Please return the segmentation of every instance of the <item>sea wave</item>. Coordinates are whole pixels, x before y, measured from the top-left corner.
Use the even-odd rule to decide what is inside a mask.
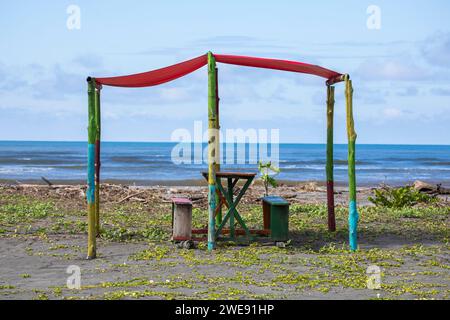
[[[408,181],[416,179],[424,179],[450,181],[450,149],[447,145],[442,147],[430,146],[411,146],[357,145],[356,166],[358,182],[363,181],[376,183],[382,181]],[[69,180],[86,178],[87,152],[87,144],[78,142],[74,143],[66,142],[0,142],[0,179],[38,179],[42,176],[51,179]],[[102,177],[106,179],[114,178],[156,180],[184,179],[188,180],[200,177],[200,172],[207,169],[207,163],[175,165],[171,159],[171,153],[175,144],[157,143],[107,143],[102,143]],[[280,158],[278,164],[281,168],[280,179],[293,180],[324,180],[326,161],[325,145],[310,145],[280,144]],[[334,151],[335,180],[348,180],[347,153],[347,145],[336,145]],[[235,164],[222,164],[222,170],[239,171],[257,171],[257,163],[249,164],[249,159],[236,154]],[[248,164],[236,164],[236,161],[243,160]]]
[[[31,173],[44,172],[48,172],[53,170],[53,168],[47,167],[0,167],[0,174],[16,174]]]

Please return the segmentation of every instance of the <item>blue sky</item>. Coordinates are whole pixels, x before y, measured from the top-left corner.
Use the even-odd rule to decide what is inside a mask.
[[[87,99],[85,77],[90,76],[110,76],[141,72],[165,66],[200,55],[209,50],[219,53],[249,55],[297,60],[317,64],[352,76],[355,88],[354,103],[356,129],[360,143],[450,144],[450,1],[431,1],[416,3],[409,1],[272,1],[225,1],[221,4],[205,1],[16,1],[0,3],[0,140],[86,140]],[[325,88],[323,79],[311,76],[275,71],[219,65],[222,128],[279,128],[281,142],[320,143],[325,142]],[[207,104],[207,69],[203,68],[188,76],[157,87],[141,89],[104,88],[102,92],[103,139],[111,141],[168,141],[173,131],[179,128],[193,129],[194,120],[206,120]],[[340,144],[346,142],[343,85],[338,83],[336,90],[335,140]],[[68,6],[74,4],[80,7],[81,29],[69,30],[66,26]],[[381,30],[367,29],[367,7],[377,5],[381,11]]]

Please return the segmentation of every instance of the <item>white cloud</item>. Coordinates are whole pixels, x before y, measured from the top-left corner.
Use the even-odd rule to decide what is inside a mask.
[[[367,60],[360,65],[356,71],[357,76],[363,80],[380,81],[418,81],[428,79],[430,75],[425,69],[419,66],[408,57],[403,58],[387,59],[383,60],[379,59],[371,60]]]
[[[386,118],[391,119],[399,118],[403,116],[403,111],[397,108],[386,108],[383,110],[383,114]]]
[[[73,59],[73,62],[79,65],[84,68],[92,70],[93,69],[97,70],[102,68],[103,66],[103,61],[101,57],[95,54],[84,54],[78,56]]]
[[[429,91],[434,95],[441,96],[450,96],[450,89],[448,88],[433,88]]]
[[[443,33],[441,32],[430,37],[425,40],[422,46],[422,51],[423,55],[428,62],[432,65],[441,67],[450,68],[450,32]]]
[[[409,87],[404,88],[401,90],[397,92],[398,97],[399,96],[408,97],[413,96],[417,96],[419,92],[418,88],[413,86],[409,86]]]
[[[179,88],[175,87],[176,88],[164,88],[160,90],[160,95],[161,99],[165,99],[169,101],[170,102],[175,102],[184,101],[188,99],[190,99],[190,95],[188,91],[184,88],[183,87]]]

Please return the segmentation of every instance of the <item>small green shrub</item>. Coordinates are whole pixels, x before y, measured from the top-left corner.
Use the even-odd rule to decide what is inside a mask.
[[[427,203],[432,202],[435,198],[429,195],[421,193],[410,186],[401,187],[397,188],[392,188],[385,186],[381,188],[374,190],[374,196],[368,197],[368,200],[377,206],[387,207],[392,208],[401,208],[414,205],[418,203]]]
[[[274,177],[275,176],[280,173],[280,169],[274,166],[273,166],[271,162],[264,163],[260,161],[258,163],[258,169],[260,173],[261,177],[260,177],[263,182],[265,190],[265,196],[268,196],[268,191],[270,185],[274,188],[275,188],[279,185],[278,184]]]

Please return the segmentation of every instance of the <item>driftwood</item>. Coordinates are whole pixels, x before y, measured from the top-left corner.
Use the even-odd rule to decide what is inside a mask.
[[[434,185],[418,180],[414,182],[413,186],[417,191],[429,194],[450,194],[450,190],[449,188],[445,188],[440,184]]]
[[[146,199],[135,197],[131,197],[130,200],[141,202],[146,203],[147,201]]]
[[[133,198],[145,192],[145,191],[146,190],[142,191],[129,195],[122,199],[117,202],[117,203],[121,203],[131,198]]]
[[[53,183],[44,177],[42,175],[41,178],[46,184],[48,184],[49,187],[53,187]]]

